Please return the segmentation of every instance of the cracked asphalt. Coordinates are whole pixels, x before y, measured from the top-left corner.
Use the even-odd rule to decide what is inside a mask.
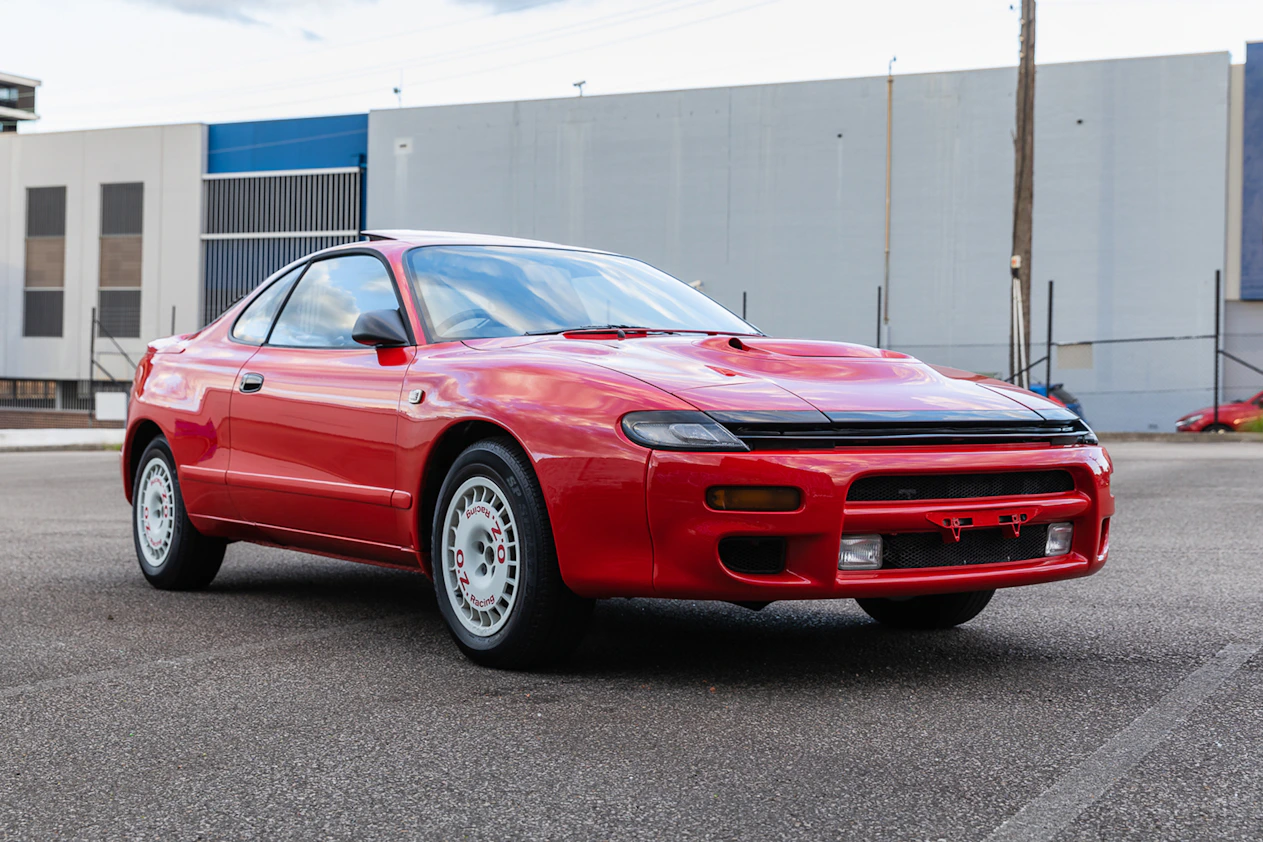
[[[188,594],[155,592],[138,572],[114,453],[0,453],[0,840],[426,839],[740,839],[983,840],[1057,782],[1072,781],[1092,754],[1154,708],[1180,697],[1182,683],[1228,645],[1263,643],[1263,444],[1128,444],[1110,447],[1117,466],[1111,562],[1094,578],[1000,592],[978,620],[948,632],[896,632],[877,627],[850,602],[777,603],[758,613],[725,604],[622,599],[599,603],[590,634],[567,666],[544,674],[498,673],[465,662],[447,636],[427,582],[419,576],[260,547],[235,544],[210,590]],[[1067,840],[1263,839],[1263,655],[1250,657],[1052,835],[1022,837]]]

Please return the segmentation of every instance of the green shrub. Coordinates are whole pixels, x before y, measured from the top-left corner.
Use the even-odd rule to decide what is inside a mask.
[[[1260,416],[1245,422],[1236,427],[1238,432],[1246,432],[1263,433],[1263,416]]]

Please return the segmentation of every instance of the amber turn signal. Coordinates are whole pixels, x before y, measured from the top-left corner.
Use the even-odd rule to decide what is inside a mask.
[[[706,494],[706,502],[712,509],[732,511],[750,511],[773,512],[794,511],[801,506],[802,493],[798,488],[788,487],[732,486],[734,487],[711,487]]]

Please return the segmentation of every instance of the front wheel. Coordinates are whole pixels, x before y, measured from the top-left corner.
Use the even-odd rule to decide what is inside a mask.
[[[872,618],[883,624],[898,628],[923,629],[945,629],[964,623],[974,618],[987,606],[995,592],[993,589],[973,592],[928,595],[902,599],[877,598],[857,599],[859,606]]]
[[[1211,424],[1202,429],[1204,433],[1221,434],[1232,432],[1232,427],[1225,424]]]
[[[507,439],[489,439],[472,444],[456,459],[441,488],[433,522],[432,568],[438,606],[458,647],[472,660],[485,665],[510,669],[525,669],[561,659],[578,642],[592,609],[592,601],[577,597],[562,581],[543,495],[530,464],[515,443]]]
[[[174,459],[166,439],[160,436],[150,443],[141,457],[133,488],[133,528],[136,551],[143,575],[156,588],[166,590],[191,590],[204,588],[213,580],[221,566],[227,542],[201,535],[189,520],[178,482]]]

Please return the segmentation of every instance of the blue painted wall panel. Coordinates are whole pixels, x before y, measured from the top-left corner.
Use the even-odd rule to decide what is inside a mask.
[[[208,173],[216,173],[325,168],[363,165],[366,160],[368,119],[366,113],[323,117],[213,124],[208,127]]]
[[[1247,300],[1263,300],[1263,42],[1247,44],[1247,59],[1244,71],[1245,81],[1244,93],[1242,203],[1241,297]]]

